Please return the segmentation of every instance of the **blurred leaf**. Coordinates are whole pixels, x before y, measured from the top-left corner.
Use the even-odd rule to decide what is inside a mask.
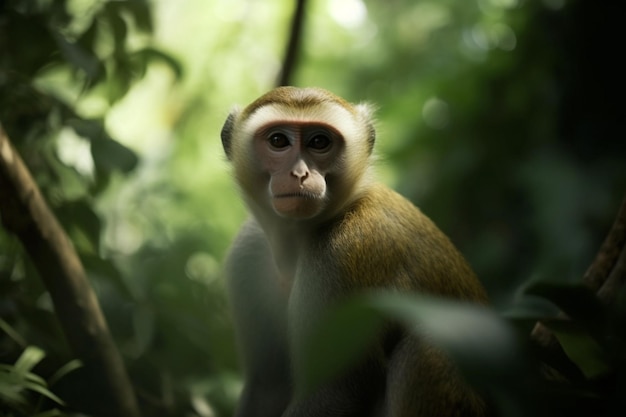
[[[0,330],[4,331],[8,336],[20,346],[24,348],[27,346],[27,342],[11,325],[4,320],[5,319],[0,318]]]
[[[39,413],[29,417],[51,417],[63,416],[67,415],[63,413],[57,409],[54,409]]]
[[[114,103],[121,99],[128,91],[130,87],[132,79],[131,71],[129,71],[127,59],[116,59],[108,68],[106,91],[106,97],[110,103]]]
[[[75,359],[68,362],[60,368],[49,378],[48,383],[50,386],[54,384],[60,380],[60,379],[74,371],[82,367],[83,367],[83,362],[77,359]]]
[[[111,259],[104,259],[97,254],[81,254],[81,259],[90,276],[97,277],[112,284],[117,291],[127,300],[133,300],[134,298],[133,294],[127,283],[117,267]]]
[[[126,23],[122,17],[120,11],[116,5],[122,2],[107,2],[105,8],[105,12],[104,14],[111,29],[115,46],[115,55],[121,54],[124,50],[124,46],[127,34],[127,27]]]
[[[22,354],[14,364],[14,369],[17,373],[24,374],[28,373],[35,366],[45,357],[45,352],[41,349],[37,347],[33,346],[29,346],[24,350]]]
[[[417,335],[422,335],[449,354],[452,360],[472,385],[488,393],[497,408],[507,416],[523,416],[533,410],[538,401],[529,401],[537,394],[538,386],[536,368],[530,365],[530,359],[517,335],[507,323],[489,309],[475,305],[419,295],[393,292],[375,292],[367,295],[352,298],[331,311],[322,321],[318,330],[307,344],[305,361],[311,361],[303,366],[303,392],[310,390],[348,367],[360,359],[378,334],[384,321],[400,322]],[[524,388],[520,388],[520,381],[525,381]]]
[[[183,75],[183,69],[181,63],[171,55],[164,52],[158,49],[150,47],[146,47],[135,52],[131,54],[131,58],[139,59],[143,62],[144,70],[145,71],[146,64],[151,61],[160,61],[167,65],[174,73],[177,80],[181,79]]]
[[[305,344],[304,363],[302,363],[303,381],[303,392],[307,392],[323,383],[349,367],[362,358],[367,349],[380,333],[383,323],[383,318],[378,312],[361,299],[355,299],[343,303],[326,315],[317,328],[313,336]]]
[[[107,11],[114,13],[121,14],[126,12],[130,12],[137,26],[137,28],[143,31],[150,32],[153,30],[152,18],[150,4],[147,0],[128,0],[130,1],[116,2],[107,2]]]
[[[606,328],[607,314],[605,309],[596,296],[589,288],[581,284],[568,284],[548,282],[540,282],[531,283],[525,290],[526,293],[542,297],[552,302],[556,305],[569,317],[573,320],[582,323],[589,331],[589,332],[600,340],[604,339],[603,332]]]
[[[90,51],[82,47],[80,43],[69,42],[63,35],[57,32],[53,32],[54,38],[60,50],[67,61],[69,63],[75,67],[81,69],[87,76],[89,80],[97,79],[103,70],[102,65],[97,57]]]
[[[547,320],[542,322],[552,330],[566,354],[579,368],[587,378],[596,378],[608,374],[612,367],[608,360],[608,354],[598,343],[595,339],[590,336],[587,330],[580,325],[569,320]]]
[[[560,311],[554,304],[541,297],[528,295],[524,294],[524,296],[520,297],[509,305],[502,315],[507,319],[529,319],[535,321],[548,317],[556,317]]]
[[[91,149],[95,164],[98,170],[111,171],[118,169],[126,173],[132,171],[136,166],[138,162],[138,158],[135,153],[115,140],[108,138],[101,138],[92,142]]]
[[[78,229],[83,236],[87,238],[94,253],[99,253],[102,227],[102,223],[100,218],[91,206],[88,201],[82,200],[66,202],[55,210],[61,221],[67,227],[69,234],[76,233],[74,229]]]
[[[97,22],[94,18],[87,30],[84,31],[77,40],[76,45],[83,50],[92,51],[94,60],[96,58],[98,67],[96,72],[91,74],[87,73],[88,77],[86,81],[86,87],[88,88],[103,81],[106,75],[106,72],[103,64],[96,55],[95,56],[98,28]]]
[[[138,163],[138,158],[135,153],[110,137],[106,132],[101,121],[84,119],[73,118],[68,120],[68,124],[73,128],[78,135],[90,139],[91,143],[91,151],[96,169],[100,171],[110,172],[116,169],[126,173],[132,171]]]
[[[37,347],[33,346],[29,346],[22,353],[13,366],[9,365],[0,364],[0,397],[16,404],[25,403],[25,399],[19,391],[26,389],[36,392],[62,405],[64,402],[49,390],[44,379],[30,371],[45,357],[44,351]],[[13,389],[8,389],[4,384],[8,384]]]
[[[136,351],[133,353],[138,356],[143,355],[150,346],[154,338],[155,332],[156,319],[154,311],[147,306],[139,306],[134,310],[133,319],[133,323],[136,345]]]
[[[23,387],[30,390],[40,394],[57,403],[62,405],[64,404],[63,400],[62,400],[48,389],[45,383],[42,379],[41,381],[24,381]]]
[[[449,353],[457,365],[469,376],[490,379],[500,376],[518,366],[525,356],[521,348],[519,339],[507,323],[487,308],[471,304],[409,294],[391,293],[379,293],[371,296],[368,303],[386,316],[401,321],[419,334],[425,334],[437,345]]]
[[[20,409],[28,402],[24,392],[16,381],[15,375],[12,372],[12,366],[8,365],[0,364],[0,398],[1,402],[11,407]]]
[[[8,35],[7,40],[12,38],[13,42],[4,42],[0,38],[0,55],[11,57],[8,61],[3,61],[3,66],[8,63],[11,70],[30,78],[45,65],[58,61],[60,58],[52,35],[43,16],[29,15],[18,12],[7,6],[6,10],[2,10],[4,27],[0,27],[0,37]],[[27,43],[28,47],[24,47]]]

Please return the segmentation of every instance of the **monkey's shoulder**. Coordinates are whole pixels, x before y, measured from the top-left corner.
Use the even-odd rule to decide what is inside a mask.
[[[400,194],[381,184],[377,184],[372,186],[358,199],[353,203],[336,226],[339,233],[338,238],[359,239],[365,237],[376,240],[380,239],[388,243],[395,241],[410,241],[447,239],[432,221],[416,206]]]
[[[264,232],[254,218],[249,218],[241,227],[231,245],[225,260],[225,266],[228,274],[241,274],[240,270],[245,269],[266,267],[271,265],[270,256],[271,258],[271,250]]]
[[[355,283],[362,283],[365,277],[365,286],[382,286],[390,283],[399,288],[423,290],[444,295],[473,299],[483,299],[482,290],[473,272],[463,257],[443,232],[425,215],[416,206],[396,192],[382,185],[374,185],[352,205],[339,220],[333,223],[317,243],[333,250],[319,252],[333,254],[324,261]]]

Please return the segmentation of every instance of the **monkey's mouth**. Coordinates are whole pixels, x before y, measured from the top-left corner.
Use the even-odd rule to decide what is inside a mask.
[[[302,192],[285,193],[272,196],[276,199],[293,198],[316,199],[322,198],[321,197],[321,196],[311,192],[304,192],[300,191]]]
[[[306,191],[300,191],[296,192],[287,192],[274,195],[272,199],[273,210],[280,216],[295,219],[308,219],[319,213],[324,206],[324,198],[323,194]]]

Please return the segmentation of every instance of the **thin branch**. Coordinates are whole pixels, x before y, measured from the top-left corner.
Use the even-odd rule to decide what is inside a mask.
[[[99,416],[114,416],[139,417],[139,411],[132,387],[121,358],[111,336],[94,292],[87,279],[85,271],[71,242],[45,201],[30,173],[0,124],[0,217],[5,228],[16,235],[31,258],[52,299],[56,313],[67,340],[74,353],[82,362],[91,386],[85,387],[85,392],[98,392],[94,397],[97,402],[90,411]]]
[[[304,19],[306,4],[306,0],[297,0],[291,27],[289,40],[280,74],[277,81],[277,86],[284,86],[291,85],[293,74],[297,61],[301,44],[301,40],[304,26]]]
[[[583,283],[594,291],[602,303],[609,305],[613,304],[626,283],[626,196],[622,203],[615,220],[611,228],[592,263],[583,277]],[[541,349],[543,354],[550,359],[550,363],[561,363],[560,368],[569,371],[568,379],[577,372],[575,368],[563,350],[557,338],[543,323],[537,322],[531,333],[531,340]],[[564,320],[568,318],[563,315]]]
[[[623,287],[626,279],[626,195],[622,202],[620,209],[609,233],[605,239],[600,249],[593,262],[583,277],[584,282],[597,293],[602,302],[610,305],[614,302],[619,290]]]

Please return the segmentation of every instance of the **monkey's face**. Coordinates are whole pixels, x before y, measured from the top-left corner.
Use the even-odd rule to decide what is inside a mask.
[[[234,109],[229,115],[221,131],[221,138],[227,157],[233,164],[235,176],[244,196],[253,212],[258,216],[279,216],[285,218],[322,220],[338,212],[348,203],[358,197],[358,192],[367,179],[375,136],[371,118],[372,109],[365,104],[353,105],[324,90],[313,88],[280,87],[267,93],[242,110]]]
[[[325,124],[306,122],[279,122],[265,125],[257,130],[253,138],[253,145],[259,166],[267,181],[265,195],[275,212],[282,217],[305,219],[314,217],[324,210],[328,197],[328,188],[326,175],[339,165],[343,148],[343,139],[337,130]]]

